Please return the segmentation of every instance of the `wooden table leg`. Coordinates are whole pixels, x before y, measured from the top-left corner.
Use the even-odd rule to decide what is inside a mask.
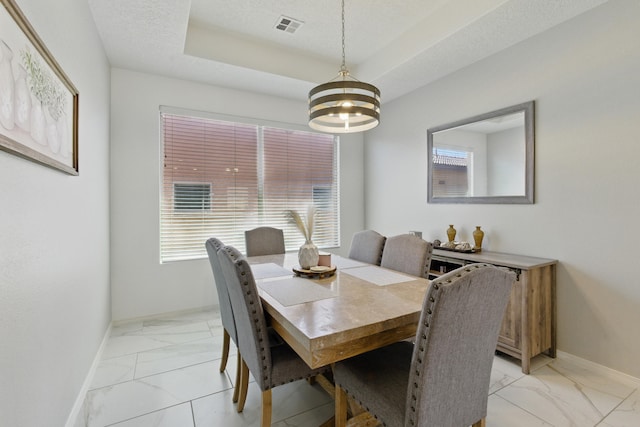
[[[346,392],[339,386],[337,384],[335,387],[335,427],[346,427],[347,417],[347,413],[348,405]]]
[[[318,375],[315,382],[319,384],[323,389],[335,399],[335,415],[320,425],[320,427],[370,427],[381,426],[380,422],[352,399],[338,386],[336,386],[323,375]]]
[[[335,417],[332,417],[320,425],[320,427],[334,427],[335,425]]]
[[[374,427],[381,426],[380,422],[368,412],[364,412],[356,416],[349,419],[345,427]]]

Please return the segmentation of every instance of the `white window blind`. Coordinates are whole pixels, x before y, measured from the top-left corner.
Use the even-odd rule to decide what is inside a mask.
[[[309,204],[313,203],[319,208],[313,240],[319,247],[339,247],[339,212],[337,138],[331,135],[224,121],[161,112],[163,152],[160,249],[162,262],[206,257],[205,242],[212,235],[244,252],[244,231],[263,225],[284,229],[286,250],[296,249],[304,242],[301,234],[287,222],[284,212],[291,208],[304,214]]]

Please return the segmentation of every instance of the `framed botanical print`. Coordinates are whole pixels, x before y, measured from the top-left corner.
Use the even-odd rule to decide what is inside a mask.
[[[0,149],[73,175],[78,175],[78,92],[44,44],[19,8],[14,0],[0,0],[2,7],[0,7]]]

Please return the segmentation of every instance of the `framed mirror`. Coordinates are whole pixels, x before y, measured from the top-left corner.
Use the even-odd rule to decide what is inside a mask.
[[[534,196],[534,101],[527,102],[432,128],[427,130],[428,148],[428,203],[533,204]]]

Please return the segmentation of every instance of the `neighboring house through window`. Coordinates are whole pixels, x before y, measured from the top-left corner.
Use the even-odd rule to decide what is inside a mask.
[[[209,211],[211,208],[211,183],[189,183],[173,182],[173,203],[174,211]]]
[[[463,150],[436,148],[433,157],[433,196],[437,197],[468,196],[471,187],[469,183],[470,177],[469,169],[471,153]]]

